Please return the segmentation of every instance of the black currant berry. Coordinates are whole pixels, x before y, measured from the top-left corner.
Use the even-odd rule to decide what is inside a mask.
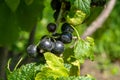
[[[36,46],[32,44],[31,46],[30,44],[27,48],[27,53],[32,57],[36,57],[37,55],[37,47]]]
[[[72,28],[73,27],[68,24],[68,23],[64,23],[61,28],[61,31],[64,32],[71,32],[71,33],[75,30]]]
[[[50,32],[55,32],[57,26],[55,26],[57,25],[53,23],[49,23],[47,26],[47,30]]]
[[[59,11],[61,7],[61,3],[60,0],[52,0],[51,2],[51,6],[53,10],[58,10],[59,8]]]
[[[49,39],[46,38],[42,39],[39,45],[40,48],[46,51],[51,51],[53,49],[54,45],[52,41]]]
[[[57,41],[53,44],[55,44],[55,46],[52,50],[51,52],[57,54],[63,53],[64,51],[64,46],[63,42],[59,41]]]
[[[72,42],[72,33],[67,32],[63,32],[60,37],[60,39],[62,42],[67,44],[68,43]]]
[[[71,6],[70,3],[70,2],[65,1],[65,10],[68,10],[69,11]]]

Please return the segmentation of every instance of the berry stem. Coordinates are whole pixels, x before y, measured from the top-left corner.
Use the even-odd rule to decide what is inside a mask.
[[[56,21],[56,25],[58,26],[61,20],[63,12],[64,12],[65,5],[64,2],[62,2],[60,10],[58,17]]]
[[[7,64],[7,68],[9,71],[10,72],[11,72],[10,67],[11,59],[9,59]]]
[[[22,56],[16,65],[14,69],[15,70],[16,70],[18,66],[23,59],[23,58]]]
[[[40,44],[40,40],[36,45],[36,47]]]
[[[82,40],[81,39],[77,30],[74,26],[71,25],[74,30],[75,30],[78,40]]]

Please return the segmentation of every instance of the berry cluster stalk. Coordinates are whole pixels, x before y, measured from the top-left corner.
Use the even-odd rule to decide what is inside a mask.
[[[61,20],[63,12],[64,12],[65,5],[64,2],[62,2],[60,10],[58,17],[56,21],[56,25],[58,26]]]

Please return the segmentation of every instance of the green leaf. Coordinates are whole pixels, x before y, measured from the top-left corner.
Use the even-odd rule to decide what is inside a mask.
[[[1,36],[0,41],[0,46],[8,46],[14,43],[18,40],[19,36],[19,34],[20,30],[31,31],[34,26],[36,26],[36,25],[39,19],[40,20],[42,17],[42,12],[44,8],[44,0],[40,1],[42,0],[37,0],[33,1],[33,3],[31,5],[27,6],[23,0],[22,0],[19,5],[18,10],[17,8],[16,12],[13,13],[6,4],[5,2],[1,2],[0,5],[0,38]],[[7,0],[8,2],[12,0]]]
[[[62,58],[58,57],[55,55],[51,53],[45,53],[44,55],[46,60],[46,64],[47,63],[49,67],[53,68],[58,67],[64,67],[64,62]]]
[[[29,63],[31,64],[27,64],[22,66],[18,69],[14,71],[8,75],[7,74],[8,78],[7,76],[8,80],[34,80],[35,74],[39,71],[42,66],[43,65],[38,65],[38,66],[34,63]]]
[[[6,3],[10,9],[14,12],[15,12],[19,5],[20,4],[20,0],[5,0]]]
[[[75,60],[70,58],[74,56],[74,49],[72,48],[66,48],[63,54],[64,57],[63,58],[65,63],[67,63],[73,61]]]
[[[86,14],[80,10],[76,10],[74,11],[72,10],[67,14],[66,19],[68,23],[75,26],[80,24],[85,20],[86,16]]]
[[[85,59],[90,58],[92,61],[94,58],[94,53],[93,55],[94,51],[93,53],[94,49],[94,40],[92,38],[88,37],[87,36],[86,40],[82,40],[82,39],[78,41],[77,42],[74,48],[74,54],[75,58],[79,60],[81,64],[82,63],[83,63]]]
[[[14,43],[16,43],[14,42],[18,39],[19,35],[19,31],[20,31],[17,19],[16,14],[17,13],[12,13],[10,9],[7,7],[5,3],[0,3],[0,46],[8,46]]]
[[[43,80],[43,78],[45,78],[53,76],[55,78],[59,78],[57,77],[63,76],[67,77],[68,76],[68,72],[67,68],[64,67],[64,63],[62,58],[58,57],[55,55],[51,53],[47,52],[48,53],[44,53],[44,54],[46,61],[47,65],[40,71],[42,72],[40,72],[36,75],[35,80]]]
[[[42,79],[43,80],[96,80],[96,79],[89,75],[85,76],[74,76],[64,77],[60,77],[56,79],[55,79],[52,77],[50,77]]]
[[[72,48],[67,48],[63,54],[64,58],[63,56],[65,62],[68,63],[69,63],[69,68],[70,76],[75,76],[80,75],[80,63],[78,59],[77,61],[75,57],[74,56],[74,52],[73,48],[71,49]]]
[[[75,9],[80,10],[86,14],[89,15],[90,13],[90,6],[91,0],[70,0],[71,4],[72,4],[72,8]]]
[[[66,19],[68,23],[75,26],[81,24],[86,18],[87,17],[89,16],[90,12],[90,4],[91,0],[70,0],[71,5],[71,9],[70,10],[66,16]]]
[[[75,76],[65,77],[61,77],[55,80],[97,80],[92,77],[93,76],[88,75],[86,76]]]
[[[34,0],[31,5],[27,6],[29,5],[24,4],[24,1],[21,1],[21,3],[17,11],[17,16],[19,24],[21,29],[27,31],[31,31],[33,27],[37,25],[38,20],[41,20],[42,18],[42,12],[44,8],[44,0]]]
[[[24,0],[27,5],[28,5],[32,4],[34,0]]]
[[[72,62],[72,67],[70,69],[70,76],[79,76],[80,74],[80,63],[77,59],[76,61]]]

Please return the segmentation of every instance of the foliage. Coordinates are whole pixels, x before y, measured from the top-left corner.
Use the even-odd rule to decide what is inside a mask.
[[[35,64],[37,63],[32,63],[24,65],[19,68],[9,72],[7,75],[8,80],[49,80],[90,80],[95,80],[94,78],[89,75],[85,76],[80,76],[80,69],[81,63],[83,63],[85,59],[88,59],[93,60],[94,58],[93,50],[94,48],[94,40],[88,36],[85,40],[81,39],[79,34],[75,27],[79,24],[79,25],[89,16],[90,12],[90,6],[91,0],[66,0],[71,3],[70,11],[66,11],[63,13],[66,13],[65,18],[68,23],[74,28],[75,32],[75,34],[73,35],[77,36],[77,41],[73,42],[75,44],[73,49],[72,47],[72,49],[67,46],[67,47],[69,51],[66,50],[61,56],[56,56],[55,54],[48,52],[43,53],[45,59],[46,63],[42,64],[39,61],[39,65]],[[19,0],[19,2],[15,1],[15,5],[11,5],[14,4],[11,2],[15,0],[12,0],[10,1],[6,0],[6,2],[0,3],[0,4],[4,4],[3,6],[7,8],[11,14],[12,16],[13,14],[15,19],[11,20],[13,21],[14,20],[16,21],[15,25],[16,25],[19,27],[15,27],[20,31],[16,31],[15,29],[16,33],[14,33],[17,38],[11,38],[15,40],[10,41],[10,43],[5,43],[6,45],[11,44],[15,41],[16,41],[18,37],[19,37],[19,33],[22,30],[23,31],[31,31],[34,26],[36,26],[37,22],[42,18],[42,14],[43,8],[45,13],[46,12],[47,15],[44,14],[43,22],[44,23],[44,20],[46,18],[50,18],[50,21],[53,21],[53,19],[51,19],[51,17],[48,17],[53,13],[49,12],[51,14],[49,16],[47,12],[46,9],[50,8],[50,5],[43,4],[44,2],[43,0],[42,1],[38,0]],[[0,44],[4,46],[4,42],[1,42],[8,38],[9,37],[6,37],[1,40],[0,39]],[[45,25],[46,27],[47,22],[46,21],[44,25],[43,23],[43,26],[40,26],[42,30],[43,28]],[[51,2],[46,0],[44,1],[48,3],[47,4]],[[59,15],[63,14],[59,12],[58,19],[59,21]],[[64,22],[61,22],[56,25],[60,26],[59,25]],[[41,30],[39,31],[44,31],[45,35],[47,33],[45,32],[47,31]],[[4,25],[0,25],[0,28],[4,27],[2,26]],[[46,6],[48,6],[44,9],[44,5]],[[8,25],[11,27],[9,24],[6,24],[6,26]],[[49,10],[54,12],[54,11],[49,9]],[[2,36],[0,33],[0,37]],[[14,37],[12,36],[10,35],[10,37]],[[13,24],[11,21],[10,23]],[[2,35],[4,32],[3,30]],[[13,28],[14,26],[14,25],[12,26]],[[17,33],[18,33],[18,35],[16,35]],[[43,54],[42,53],[38,53],[41,54]],[[5,17],[4,13],[3,14]],[[71,51],[70,53],[68,52]],[[1,6],[0,8],[2,8]],[[6,14],[8,14],[7,12]],[[2,21],[1,19],[0,21]],[[9,22],[9,20],[7,21]],[[1,34],[1,30],[0,32]],[[61,8],[62,10],[62,7]],[[6,19],[5,20],[6,22]],[[9,28],[8,29],[9,31]]]
[[[120,59],[120,45],[119,47],[120,43],[119,44],[120,37],[119,39],[120,33],[120,29],[119,24],[120,26],[120,20],[118,16],[119,16],[120,10],[119,12],[120,6],[119,8],[120,1],[118,0],[117,0],[116,4],[113,10],[108,18],[102,26],[103,27],[99,29],[91,36],[94,38],[95,44],[95,53],[99,55],[99,54],[106,53],[106,54],[109,58],[109,59],[113,61],[118,60]],[[90,14],[81,26],[78,26],[76,27],[78,31],[79,29],[79,34],[82,34],[87,27],[88,26],[97,18],[103,9],[105,7],[101,6],[94,6],[90,8]],[[100,0],[93,0],[91,1],[96,1],[96,2]],[[105,0],[107,1],[109,0]]]
[[[55,79],[52,77],[50,77],[46,79],[47,78],[41,79],[44,80],[95,80],[95,79],[88,75],[89,76],[85,76],[79,77],[81,76],[77,77],[76,76],[66,77],[62,77]]]
[[[15,70],[14,71],[9,73],[7,77],[8,80],[33,80],[36,74],[40,69],[42,66],[43,65],[38,65],[34,63],[29,63],[31,64],[22,65],[19,69]]]
[[[0,37],[3,37],[1,38],[0,39],[0,45],[3,46],[8,46],[12,44],[17,40],[18,40],[20,31],[22,30],[27,31],[31,31],[31,29],[35,26],[36,26],[38,19],[39,21],[42,17],[42,13],[40,12],[42,12],[44,7],[43,2],[43,1],[36,0],[29,2],[31,1],[23,0],[4,0],[6,1],[1,1],[0,4]]]
[[[64,66],[64,64],[63,59],[58,57],[51,53],[44,53],[45,59],[46,59],[46,63],[47,65],[46,66],[42,68],[41,72],[40,72],[36,75],[35,80],[43,80],[43,78],[46,78],[52,76],[55,78],[57,78],[61,76],[67,77],[69,74],[68,75],[68,71]]]
[[[71,6],[72,4],[70,11],[67,16],[67,19],[68,23],[72,24],[73,25],[78,25],[82,23],[86,17],[87,16],[90,14],[90,4],[91,0],[70,0]]]
[[[93,51],[92,53],[94,46],[94,40],[91,38],[87,37],[86,40],[87,41],[81,40],[80,40],[77,42],[75,47],[74,48],[74,55],[76,59],[80,60],[81,63],[83,63],[84,59],[89,58],[90,58],[92,61],[94,57],[93,56]]]
[[[81,76],[82,77],[78,76],[79,77],[71,76],[69,75],[71,71],[68,69],[71,68],[69,64],[68,67],[69,65],[69,68],[64,65],[65,64],[62,58],[58,57],[55,55],[51,53],[47,52],[48,53],[44,53],[45,58],[46,60],[46,64],[42,65],[43,64],[38,65],[34,63],[32,63],[24,65],[17,69],[12,72],[10,71],[7,75],[8,80],[27,80],[25,79],[29,80],[33,80],[35,77],[35,80],[62,80],[60,79],[64,80],[68,79],[66,80],[74,80],[72,79],[81,80],[90,80],[88,79],[92,80],[96,80],[92,77],[90,76],[89,75],[85,77]]]

